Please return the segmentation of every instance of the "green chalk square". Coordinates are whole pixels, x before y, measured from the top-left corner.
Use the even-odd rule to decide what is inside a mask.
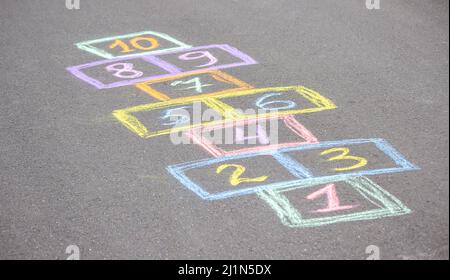
[[[120,58],[125,57],[129,57],[152,54],[156,54],[172,50],[183,49],[192,47],[193,46],[184,43],[166,34],[157,32],[149,31],[144,31],[142,32],[134,33],[123,35],[104,38],[93,40],[78,43],[74,44],[80,49],[99,56],[108,59]],[[163,39],[167,41],[176,45],[176,47],[162,49],[134,54],[115,56],[103,49],[95,47],[94,45],[97,44],[115,40],[120,39],[126,39],[141,36],[143,35],[151,35],[159,39]]]
[[[299,186],[288,189],[278,190],[264,190],[257,193],[259,197],[269,204],[269,205],[277,214],[283,224],[289,227],[296,228],[301,228],[314,227],[342,222],[377,219],[386,217],[404,215],[412,211],[404,205],[399,200],[372,181],[365,177],[354,177],[342,181],[357,191],[372,204],[380,208],[371,210],[348,214],[317,218],[304,219],[299,211],[294,207],[283,193],[284,192],[296,189],[317,186],[317,184],[311,185]],[[323,182],[325,183],[331,183],[333,182]]]

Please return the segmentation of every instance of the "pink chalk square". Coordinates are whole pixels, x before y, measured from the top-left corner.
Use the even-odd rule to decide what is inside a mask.
[[[194,143],[200,146],[213,156],[216,157],[246,153],[266,151],[308,144],[315,144],[319,142],[315,136],[291,115],[284,116],[269,116],[254,118],[239,120],[231,120],[220,124],[208,126],[202,126],[191,129],[185,132],[186,136],[190,138]],[[292,141],[291,139],[282,141],[270,141],[266,134],[262,138],[258,129],[257,136],[246,138],[256,138],[254,144],[245,146],[244,148],[236,148],[237,144],[241,144],[239,137],[238,129],[244,128],[250,125],[254,125],[258,127],[260,123],[270,123],[271,121],[280,122],[284,129],[288,130],[296,140]],[[205,135],[232,128],[236,132],[232,139],[232,143],[219,144],[212,141]],[[273,139],[272,131],[269,139]],[[229,147],[232,149],[226,149],[223,147]],[[265,134],[265,130],[261,132]],[[260,140],[257,144],[256,140]]]

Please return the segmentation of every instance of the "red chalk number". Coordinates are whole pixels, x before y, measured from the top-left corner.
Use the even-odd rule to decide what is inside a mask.
[[[336,188],[335,184],[328,184],[323,188],[311,194],[306,197],[308,200],[313,200],[323,195],[326,195],[328,204],[326,208],[324,208],[317,210],[316,210],[312,212],[321,213],[325,213],[337,211],[346,210],[356,207],[356,205],[347,205],[341,206],[340,203],[339,199],[337,195]]]

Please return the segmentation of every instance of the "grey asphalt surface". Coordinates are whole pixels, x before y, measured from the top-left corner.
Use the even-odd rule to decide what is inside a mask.
[[[0,259],[66,259],[66,246],[74,244],[80,247],[83,259],[366,259],[366,246],[378,245],[383,259],[448,259],[449,194],[448,189],[448,89],[449,45],[448,0],[381,0],[381,10],[367,10],[363,0],[242,0],[224,1],[200,0],[81,0],[81,10],[67,10],[63,1],[47,0],[0,0],[0,152]],[[102,59],[74,47],[77,42],[146,30],[163,32],[191,45],[230,44],[255,58],[260,64],[227,70],[228,73],[257,87],[305,85],[332,99],[338,109],[296,117],[322,141],[357,138],[384,138],[421,169],[420,171],[375,176],[370,178],[413,210],[411,214],[374,220],[343,223],[313,228],[297,229],[284,226],[270,207],[254,195],[213,202],[204,201],[178,183],[165,169],[169,165],[210,157],[197,146],[172,145],[168,137],[143,140],[130,133],[111,116],[113,110],[151,102],[148,96],[132,87],[98,90],[71,76],[64,68]]]

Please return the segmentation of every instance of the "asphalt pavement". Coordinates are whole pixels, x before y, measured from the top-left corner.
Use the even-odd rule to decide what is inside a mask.
[[[0,152],[0,259],[67,259],[67,246],[77,245],[82,259],[367,259],[378,247],[381,259],[449,259],[449,178],[448,173],[449,137],[449,43],[448,0],[381,0],[379,9],[367,9],[364,0],[150,0],[80,0],[80,9],[68,10],[64,1],[0,0]],[[141,31],[161,32],[192,46],[227,44],[252,57],[259,63],[222,70],[256,88],[297,86],[302,85],[332,100],[336,108],[315,113],[295,115],[296,119],[321,141],[383,138],[420,170],[367,176],[408,210],[375,219],[360,219],[306,227],[285,222],[269,204],[255,193],[212,201],[204,200],[167,172],[169,166],[213,157],[198,145],[173,145],[167,135],[144,139],[124,127],[112,114],[114,110],[155,102],[148,94],[132,86],[99,89],[76,78],[65,68],[104,59],[99,56],[77,48],[75,43]],[[326,206],[324,198],[310,199],[311,209],[300,201],[319,188],[309,191],[294,190],[284,193],[304,218],[321,216],[311,210]],[[282,168],[256,159],[247,167],[250,177],[273,173],[284,177]],[[374,208],[366,201],[350,193],[341,203]],[[219,182],[215,177],[199,172],[191,175],[204,182]],[[323,214],[328,217],[340,214],[334,211]]]

